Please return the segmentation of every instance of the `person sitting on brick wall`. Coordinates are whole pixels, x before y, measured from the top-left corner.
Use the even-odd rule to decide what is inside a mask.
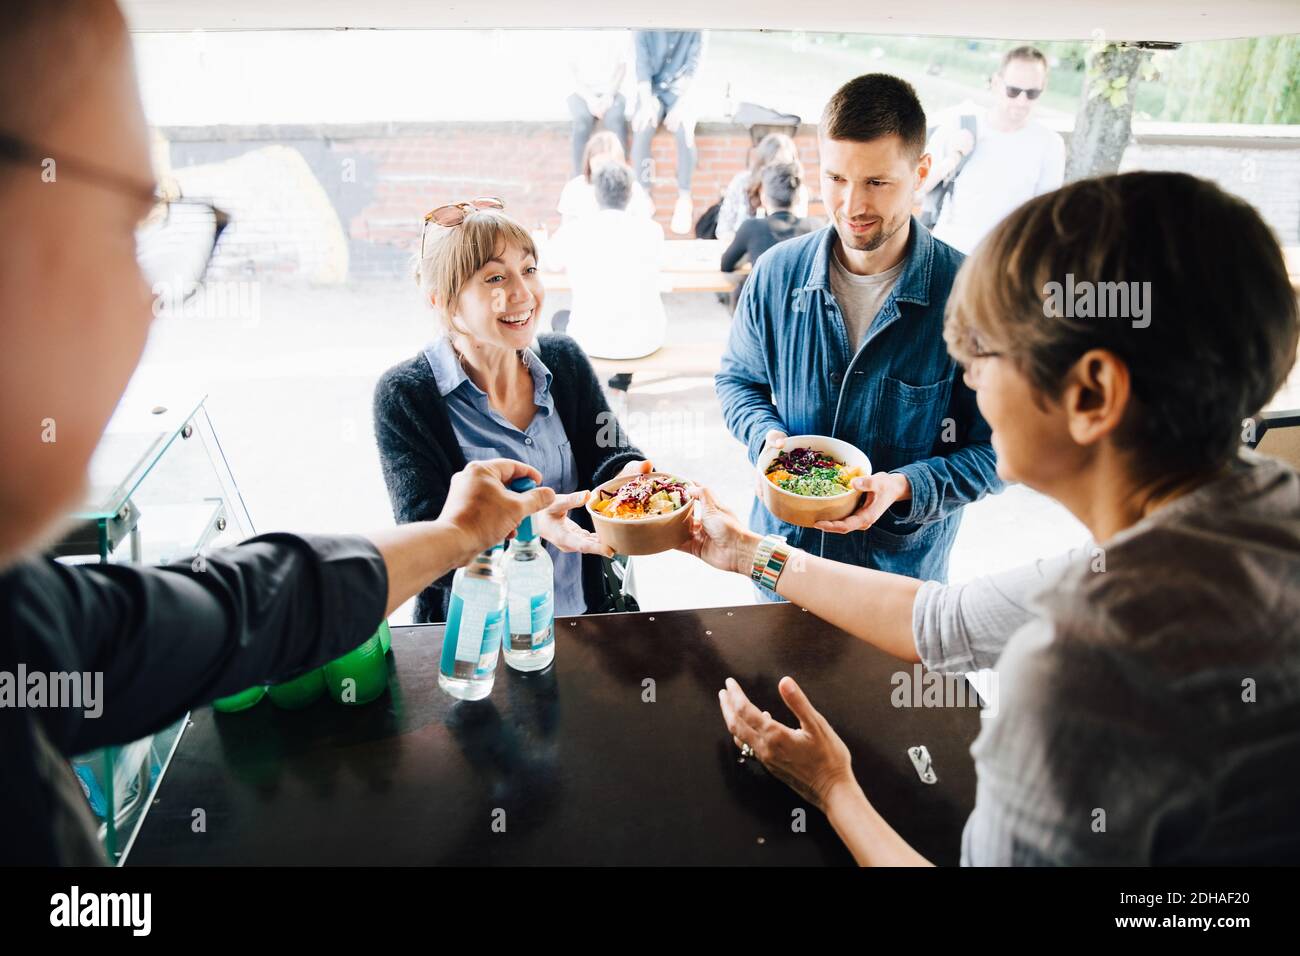
[[[696,159],[694,104],[689,96],[705,45],[702,32],[638,31],[635,36],[637,95],[637,105],[633,120],[633,159],[636,173],[643,187],[649,192],[653,181],[653,163],[651,159],[651,143],[661,119],[667,130],[674,134],[676,145],[676,177],[678,192],[670,226],[675,234],[684,235],[690,231],[693,220],[691,185]]]

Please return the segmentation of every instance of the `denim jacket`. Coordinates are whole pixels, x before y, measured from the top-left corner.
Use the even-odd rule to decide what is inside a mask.
[[[844,535],[796,527],[778,520],[755,498],[750,525],[758,532],[784,534],[793,545],[826,558],[925,579],[946,581],[949,552],[957,531],[961,506],[1001,489],[989,429],[942,338],[944,307],[963,254],[937,240],[913,217],[904,268],[855,354],[851,347],[841,311],[831,291],[829,273],[836,233],[833,226],[777,245],[759,258],[741,296],[715,385],[728,429],[747,446],[750,461],[755,463],[767,431],[834,436],[865,451],[875,471],[901,472],[909,479],[913,497],[895,504],[869,529]]]

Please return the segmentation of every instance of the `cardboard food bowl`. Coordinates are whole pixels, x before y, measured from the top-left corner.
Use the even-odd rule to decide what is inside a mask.
[[[624,476],[607,481],[593,490],[585,507],[592,520],[595,531],[601,543],[624,555],[650,555],[672,550],[689,539],[691,535],[690,517],[694,507],[694,499],[689,499],[683,507],[667,514],[638,519],[620,519],[606,517],[592,508],[601,491],[613,493],[629,481],[641,477],[658,477],[675,479],[689,486],[690,482],[680,477],[661,472],[652,472],[645,476],[638,475]]]
[[[844,519],[859,508],[864,493],[853,490],[831,497],[816,497],[800,495],[782,489],[766,478],[766,471],[781,451],[788,449],[807,448],[824,453],[850,467],[857,466],[863,476],[872,474],[870,461],[864,452],[844,441],[825,436],[798,435],[787,437],[783,449],[766,448],[759,456],[756,464],[757,484],[756,494],[770,512],[781,521],[801,527],[814,527],[818,521],[831,521]]]

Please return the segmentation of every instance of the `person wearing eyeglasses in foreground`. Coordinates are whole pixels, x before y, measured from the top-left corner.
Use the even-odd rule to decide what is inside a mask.
[[[1242,448],[1242,425],[1273,397],[1297,359],[1298,306],[1277,241],[1252,207],[1210,183],[1183,174],[1142,172],[1079,181],[1020,206],[985,239],[957,275],[943,331],[991,427],[999,474],[1056,498],[1090,529],[1095,544],[1018,570],[950,587],[791,552],[780,539],[753,534],[704,489],[688,551],[717,567],[764,580],[786,599],[901,659],[944,673],[997,667],[996,698],[972,750],[978,781],[975,807],[964,829],[960,859],[966,865],[1219,864],[1300,860],[1300,485],[1300,476],[1288,465]],[[926,863],[870,805],[871,780],[855,781],[846,746],[788,675],[778,689],[797,722],[792,728],[750,701],[733,679],[718,695],[732,741],[823,811],[861,865],[920,865]],[[1075,301],[1062,300],[1068,275]]]
[[[67,758],[108,745],[128,743],[172,724],[186,711],[255,685],[290,679],[353,649],[373,633],[383,618],[429,583],[510,534],[524,517],[552,504],[556,493],[545,487],[518,495],[505,487],[514,478],[542,476],[523,463],[501,460],[473,463],[452,479],[443,509],[430,520],[364,535],[263,534],[235,547],[206,553],[203,564],[183,563],[155,568],[114,564],[68,566],[38,555],[83,496],[88,461],[141,356],[154,312],[136,257],[137,226],[155,206],[148,137],[132,67],[130,41],[120,11],[107,0],[71,0],[56,4],[27,0],[0,6],[0,213],[13,238],[0,253],[0,600],[0,864],[104,864],[94,819]],[[58,700],[30,700],[30,680],[40,674],[51,688],[71,677],[102,676],[96,714]],[[25,669],[27,688],[14,678]]]
[[[504,202],[496,197],[483,197],[437,207],[426,216],[416,268],[421,297],[433,308],[440,328],[431,343],[420,353],[383,373],[374,392],[374,424],[384,477],[398,524],[425,522],[437,516],[445,506],[452,478],[468,461],[510,458],[530,464],[558,497],[533,519],[538,536],[545,540],[555,566],[555,615],[572,616],[602,609],[604,589],[601,559],[614,553],[598,541],[582,509],[591,488],[619,475],[646,473],[653,467],[628,440],[609,408],[589,360],[575,340],[564,334],[537,334],[545,293],[538,271],[537,249],[527,230],[504,212]],[[419,623],[446,621],[452,577],[450,572],[429,585],[417,599],[414,618]]]
[[[1042,51],[1028,45],[1007,51],[991,81],[992,105],[973,114],[963,126],[961,116],[940,125],[927,145],[936,165],[921,191],[939,188],[961,166],[932,229],[934,236],[966,254],[1007,214],[1026,200],[1057,188],[1063,183],[1065,152],[1063,137],[1031,117],[1048,81],[1048,62]]]

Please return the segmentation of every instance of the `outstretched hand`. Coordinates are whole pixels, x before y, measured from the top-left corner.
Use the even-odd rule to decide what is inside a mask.
[[[725,723],[737,747],[749,746],[756,757],[768,770],[819,809],[825,811],[829,795],[835,786],[853,782],[850,754],[847,747],[790,676],[781,678],[778,688],[782,698],[799,723],[798,728],[791,728],[772,718],[769,712],[759,710],[748,698],[734,678],[727,678],[725,687],[718,696]]]

